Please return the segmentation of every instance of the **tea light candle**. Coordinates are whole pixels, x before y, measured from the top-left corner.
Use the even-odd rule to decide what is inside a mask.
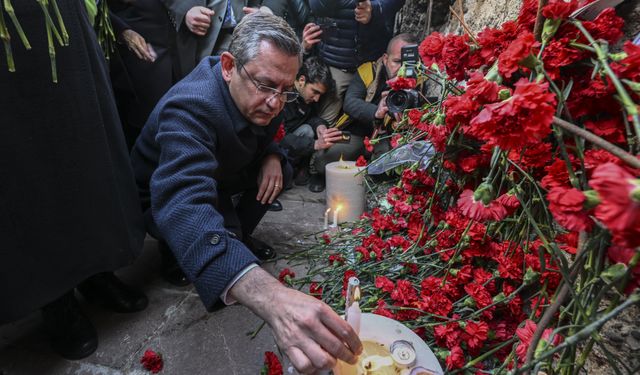
[[[364,211],[365,207],[365,196],[364,173],[359,173],[364,170],[364,167],[357,167],[353,161],[344,161],[340,160],[326,165],[325,169],[326,173],[326,184],[327,206],[334,210],[334,225],[344,222],[356,221]],[[340,208],[338,216],[338,208]]]

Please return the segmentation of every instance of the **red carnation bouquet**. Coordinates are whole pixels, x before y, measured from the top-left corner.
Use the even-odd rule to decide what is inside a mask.
[[[351,276],[359,277],[365,295],[359,306],[366,311],[401,321],[427,341],[447,371],[466,373],[496,373],[515,372],[578,373],[583,370],[591,348],[603,345],[597,333],[605,323],[640,300],[640,117],[640,48],[626,41],[619,53],[612,53],[610,47],[621,41],[623,21],[613,9],[606,9],[589,22],[569,19],[569,14],[590,1],[550,0],[537,19],[539,1],[524,0],[518,19],[473,35],[444,35],[436,32],[426,37],[419,47],[422,65],[418,67],[418,82],[440,82],[443,101],[408,110],[390,137],[393,148],[417,141],[429,141],[438,152],[426,163],[407,164],[390,172],[396,176],[390,183],[371,183],[370,209],[358,222],[346,225],[303,255],[313,261],[308,276],[290,281],[293,286],[312,282],[312,293],[341,311],[346,280]],[[613,373],[630,369],[630,359],[606,353]],[[390,83],[402,88],[416,85],[402,77]],[[536,20],[542,26],[540,35],[533,30]],[[367,147],[381,140],[366,138]]]

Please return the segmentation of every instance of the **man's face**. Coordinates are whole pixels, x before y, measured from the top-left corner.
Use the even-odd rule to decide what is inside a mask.
[[[296,74],[299,68],[299,61],[297,56],[289,56],[275,47],[269,42],[263,41],[260,46],[260,52],[255,58],[242,66],[237,64],[234,57],[226,51],[221,57],[223,77],[228,83],[231,96],[243,116],[252,123],[261,126],[266,126],[280,113],[285,104],[283,96],[275,94],[270,90],[263,88],[268,87],[281,92],[295,92],[294,83]],[[263,87],[258,90],[258,86]]]
[[[308,104],[312,103],[316,103],[320,100],[321,96],[325,94],[327,90],[324,84],[318,82],[314,83],[310,83],[306,81],[306,77],[302,75],[297,79],[296,83],[296,87],[300,96]]]
[[[399,40],[393,43],[390,47],[388,51],[383,56],[383,62],[385,66],[387,74],[388,80],[396,77],[399,69],[402,65],[401,58],[401,48],[409,44],[409,43]]]

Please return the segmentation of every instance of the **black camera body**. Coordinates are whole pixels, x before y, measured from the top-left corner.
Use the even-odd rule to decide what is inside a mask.
[[[420,92],[415,89],[404,89],[402,90],[391,90],[386,99],[388,110],[391,114],[402,114],[406,109],[417,108],[422,104]],[[417,68],[419,61],[418,46],[414,44],[401,47],[401,61],[405,69],[405,77],[410,78],[417,79]]]

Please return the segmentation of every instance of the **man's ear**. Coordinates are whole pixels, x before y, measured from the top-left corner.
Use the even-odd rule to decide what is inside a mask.
[[[223,52],[221,56],[221,60],[220,60],[223,79],[228,83],[233,75],[236,69],[236,64],[235,59],[231,53],[227,52]]]
[[[385,52],[382,56],[382,61],[385,66],[387,65],[388,61],[388,54]]]
[[[304,85],[306,82],[306,77],[304,75],[300,75],[297,80],[298,81],[300,85],[304,86]]]

